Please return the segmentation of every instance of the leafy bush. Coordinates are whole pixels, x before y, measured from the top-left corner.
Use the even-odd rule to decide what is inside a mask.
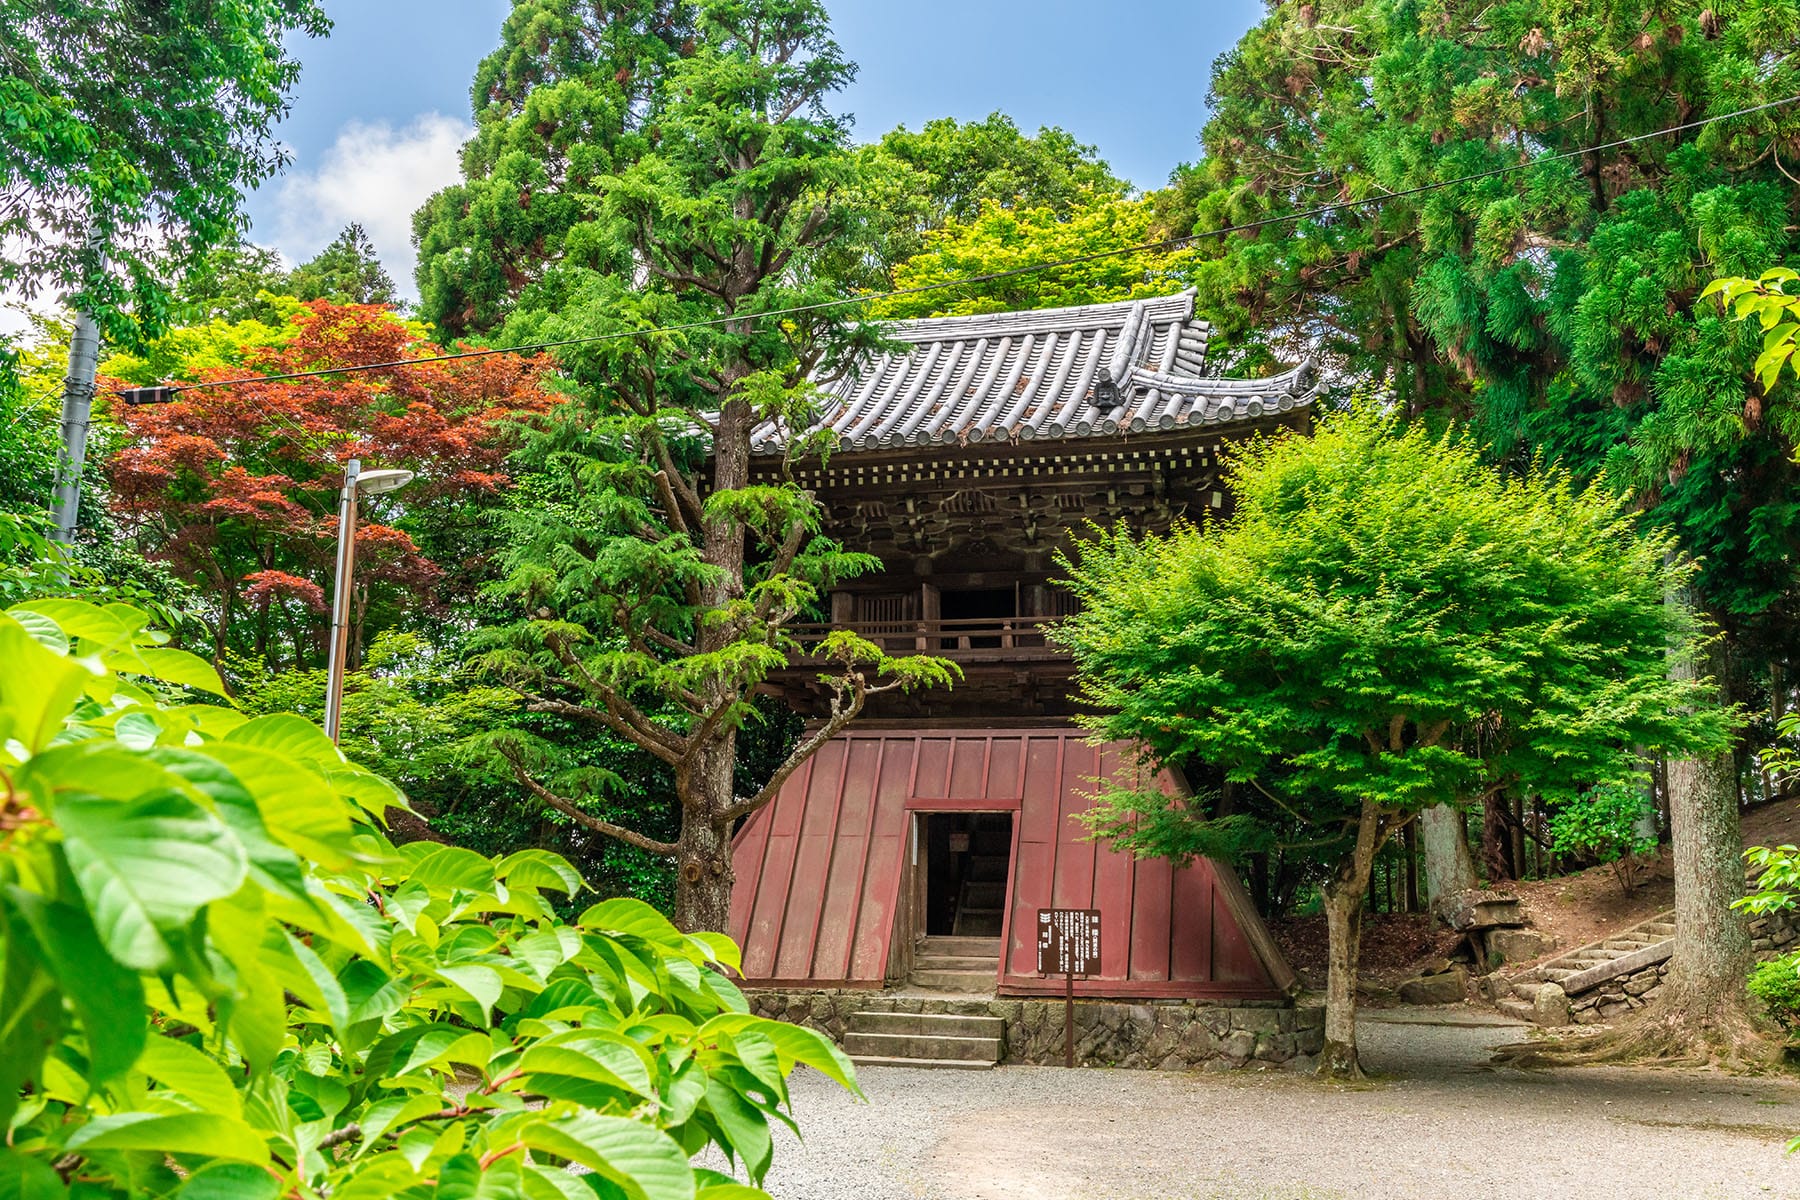
[[[1800,896],[1800,847],[1788,844],[1775,847],[1749,847],[1744,853],[1755,883],[1747,895],[1733,903],[1734,908],[1757,915],[1792,910]]]
[[[1654,806],[1644,791],[1627,785],[1608,785],[1595,788],[1581,797],[1555,802],[1549,821],[1550,846],[1555,852],[1610,865],[1622,891],[1629,894],[1637,884],[1638,856],[1656,849]]]
[[[684,935],[639,901],[609,899],[562,923],[546,895],[583,887],[566,860],[536,849],[492,860],[465,849],[421,843],[395,850],[368,818],[403,799],[388,781],[348,761],[313,724],[292,714],[246,715],[191,695],[222,690],[212,667],[148,632],[146,615],[123,604],[29,601],[0,616],[0,989],[0,1196],[47,1200],[60,1197],[429,1198],[746,1200],[764,1193],[689,1162],[711,1145],[757,1182],[771,1163],[771,1122],[789,1123],[786,1076],[800,1062],[854,1087],[846,1058],[812,1031],[755,1018],[720,969],[737,966],[737,948],[720,935]]]
[[[1749,993],[1764,1004],[1769,1015],[1791,1036],[1800,1032],[1800,951],[1758,964],[1749,974],[1748,983]]]

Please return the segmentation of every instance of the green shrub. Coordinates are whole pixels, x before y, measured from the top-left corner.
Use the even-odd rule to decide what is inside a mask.
[[[1768,1013],[1790,1036],[1800,1033],[1800,951],[1758,964],[1748,975],[1749,992],[1764,1005]]]
[[[1625,784],[1600,786],[1579,797],[1555,803],[1548,826],[1553,851],[1610,866],[1622,891],[1629,894],[1637,884],[1638,856],[1656,849],[1654,806],[1645,791]]]
[[[138,609],[49,599],[0,612],[0,1131],[0,1196],[52,1200],[404,1198],[408,1200],[749,1200],[765,1193],[690,1163],[711,1146],[758,1183],[772,1161],[771,1124],[789,1124],[787,1075],[802,1062],[853,1088],[848,1060],[813,1031],[755,1018],[722,970],[737,967],[737,948],[721,935],[681,933],[643,902],[608,899],[563,922],[547,894],[574,895],[584,884],[564,859],[537,849],[491,859],[466,849],[421,842],[395,849],[371,819],[404,799],[387,780],[347,760],[313,723],[289,713],[255,716],[181,696],[223,690],[210,664],[162,644]]]

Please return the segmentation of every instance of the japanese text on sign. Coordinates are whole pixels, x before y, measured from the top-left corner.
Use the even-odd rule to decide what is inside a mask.
[[[1038,913],[1038,970],[1041,975],[1085,975],[1098,973],[1100,969],[1100,911],[1091,909],[1040,909]]]

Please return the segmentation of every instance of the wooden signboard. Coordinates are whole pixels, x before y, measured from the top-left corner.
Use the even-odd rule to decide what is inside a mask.
[[[1065,1066],[1074,1067],[1073,981],[1075,976],[1100,972],[1100,941],[1101,915],[1098,909],[1039,909],[1038,914],[1038,971],[1044,976],[1065,975]]]
[[[1096,909],[1039,909],[1038,914],[1038,972],[1043,975],[1087,975],[1100,972],[1100,912]]]

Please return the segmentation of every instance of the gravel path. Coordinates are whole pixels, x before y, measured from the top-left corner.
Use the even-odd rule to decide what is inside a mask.
[[[1361,1033],[1365,1064],[1384,1077],[1358,1086],[1331,1086],[1290,1074],[1197,1074],[1017,1067],[975,1073],[869,1067],[859,1075],[870,1102],[858,1102],[816,1074],[796,1075],[792,1091],[805,1143],[783,1134],[766,1187],[778,1200],[1079,1200],[1311,1200],[1579,1196],[1583,1200],[1705,1200],[1800,1195],[1800,1157],[1784,1154],[1785,1141],[1800,1128],[1800,1083],[1688,1072],[1612,1069],[1524,1072],[1486,1067],[1487,1048],[1519,1037],[1523,1029],[1462,1010],[1369,1013]]]

